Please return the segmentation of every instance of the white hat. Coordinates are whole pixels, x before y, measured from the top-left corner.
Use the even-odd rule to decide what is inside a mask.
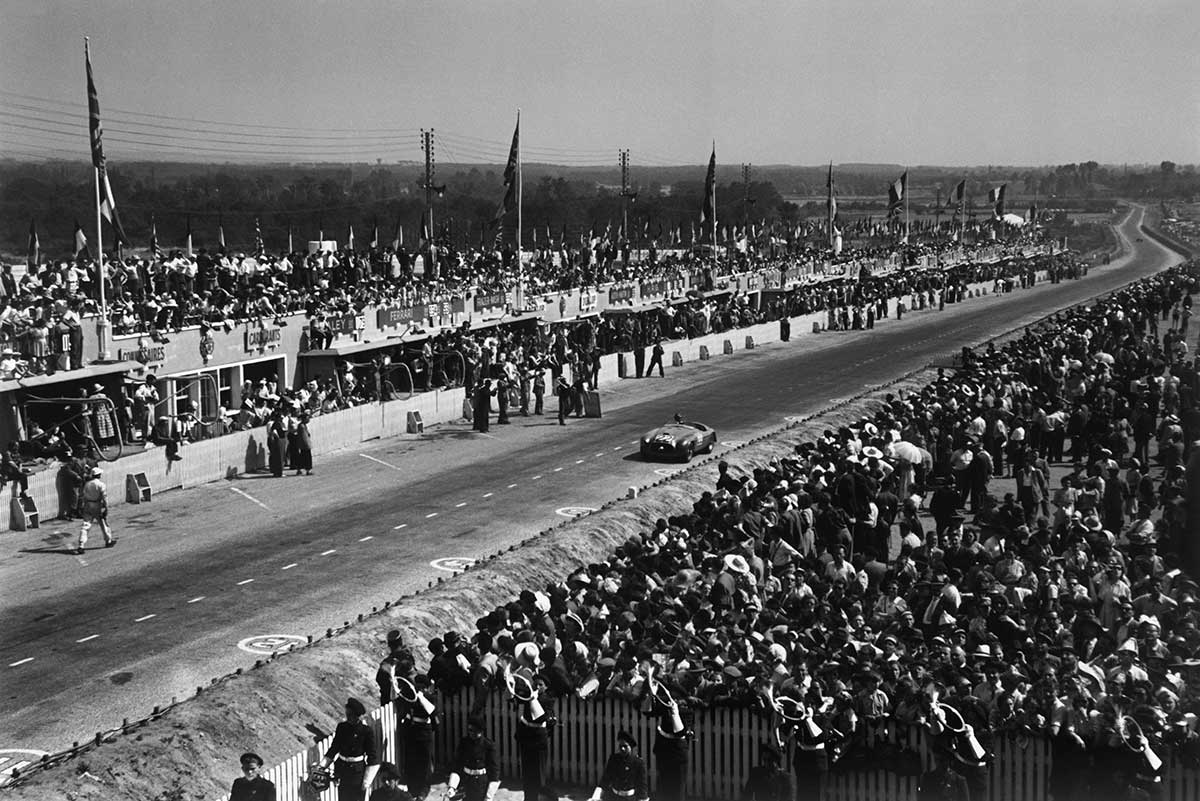
[[[94,477],[98,477],[103,474],[103,470],[99,466],[91,468],[91,475]]]
[[[744,557],[738,554],[729,554],[724,557],[724,567],[730,572],[744,575],[750,573],[750,566]]]

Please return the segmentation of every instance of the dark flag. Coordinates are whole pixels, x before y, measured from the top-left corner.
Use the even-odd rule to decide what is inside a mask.
[[[889,212],[894,213],[900,208],[904,200],[907,188],[907,170],[897,180],[890,184],[888,189],[889,201]]]
[[[951,204],[952,202],[957,212],[965,197],[965,179],[959,181],[952,191],[948,200]]]
[[[519,163],[519,111],[509,154],[504,173],[505,194],[493,218],[493,224],[500,224],[505,214],[515,206]]]
[[[834,188],[834,182],[832,170],[832,162],[830,162],[827,180],[827,235],[829,243],[832,247],[834,237],[835,223],[838,213],[837,203]]]
[[[31,218],[29,230],[27,250],[27,265],[31,270],[36,268],[40,259],[40,241],[37,233],[35,220]]]
[[[703,205],[701,212],[701,237],[708,235],[714,236],[713,246],[716,247],[715,235],[716,215],[716,195],[715,172],[716,167],[715,150],[715,141],[706,174]]]
[[[1006,184],[1003,184],[998,187],[993,189],[989,193],[989,200],[993,205],[993,209],[995,217],[1002,217],[1005,212],[1005,204]]]
[[[100,198],[100,211],[112,226],[116,236],[118,246],[128,241],[120,221],[107,172],[106,160],[103,149],[103,134],[97,90],[95,86],[88,42],[85,37],[85,54],[89,115],[89,131],[93,165],[96,169]]]
[[[85,257],[90,259],[90,253],[88,247],[88,240],[82,228],[76,219],[74,229],[75,251],[75,256],[76,260],[80,260],[81,254]]]

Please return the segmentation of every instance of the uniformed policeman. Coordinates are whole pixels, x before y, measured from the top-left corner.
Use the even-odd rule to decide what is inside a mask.
[[[432,697],[432,685],[427,676],[416,675],[411,682],[403,684],[398,700],[398,733],[403,756],[402,761],[404,781],[410,794],[419,801],[427,796],[430,788],[432,771],[432,753],[434,733],[438,725],[438,714],[436,705]]]
[[[380,704],[385,705],[394,701],[397,696],[397,680],[400,678],[409,679],[413,663],[413,657],[411,652],[404,643],[400,630],[392,630],[387,633],[387,642],[389,649],[389,654],[381,662],[377,670],[376,681],[380,691]]]
[[[617,750],[609,757],[599,782],[591,796],[591,801],[649,801],[647,773],[643,760],[634,753],[637,747],[636,739],[629,732],[622,730],[617,735]]]
[[[253,752],[241,754],[240,761],[243,776],[234,780],[231,790],[229,801],[276,801],[276,790],[275,785],[260,774],[263,763],[262,758]]]
[[[99,523],[104,537],[106,548],[113,547],[117,541],[113,536],[107,520],[108,510],[107,487],[101,479],[103,472],[100,467],[92,467],[90,479],[83,485],[81,492],[82,524],[75,554],[82,554],[88,538],[88,533],[93,523]]]
[[[782,767],[783,753],[779,742],[766,741],[759,748],[759,764],[751,770],[742,794],[742,801],[796,801],[796,783],[793,774]]]
[[[543,695],[544,681],[526,669],[513,674],[510,690],[518,707],[518,711],[514,735],[518,747],[522,778],[523,801],[539,801],[544,791],[544,776],[549,749],[550,731],[555,722],[552,699]]]
[[[499,785],[499,766],[495,744],[484,735],[485,727],[483,717],[476,715],[468,717],[466,734],[460,741],[451,764],[449,778],[445,795],[447,801],[460,787],[464,795],[464,801],[493,801]]]
[[[352,697],[347,700],[345,707],[346,719],[337,725],[331,745],[325,754],[321,764],[326,770],[333,765],[333,774],[338,783],[338,801],[365,801],[380,764],[379,750],[374,731],[363,719],[366,714],[365,706],[357,699]]]
[[[648,681],[653,704],[652,713],[659,718],[653,749],[656,770],[655,801],[684,801],[690,753],[690,746],[693,733],[686,724],[685,715],[690,718],[690,713],[683,709],[664,686],[655,682],[652,675]]]
[[[402,776],[398,768],[393,763],[383,762],[377,775],[380,785],[371,792],[370,801],[413,801],[412,797],[402,785]]]

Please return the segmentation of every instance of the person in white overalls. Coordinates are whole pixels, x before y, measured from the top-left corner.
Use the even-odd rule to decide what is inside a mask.
[[[91,469],[91,477],[84,484],[81,491],[81,504],[83,515],[83,521],[75,554],[82,554],[86,543],[91,526],[95,521],[101,526],[106,548],[113,547],[116,543],[107,520],[108,504],[106,485],[100,478],[103,472],[98,466]]]

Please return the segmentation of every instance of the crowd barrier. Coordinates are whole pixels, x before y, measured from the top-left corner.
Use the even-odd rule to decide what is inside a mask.
[[[647,762],[653,787],[655,768],[652,753],[655,721],[627,702],[605,698],[582,700],[570,695],[560,700],[556,711],[559,722],[552,735],[546,775],[550,784],[561,790],[594,787],[621,728],[631,732],[639,742],[639,753]],[[768,723],[748,709],[715,708],[696,712],[687,789],[690,798],[724,800],[740,797],[752,767],[757,764],[758,747],[768,736]],[[1046,738],[1000,736],[991,743],[994,757],[989,778],[991,801],[1047,801],[1052,755]],[[855,769],[835,769],[829,774],[825,801],[917,801],[921,777],[871,766],[850,757]],[[320,760],[333,738],[328,736],[263,774],[277,785],[278,801],[336,801],[336,789],[317,794],[303,786],[309,765]],[[518,786],[520,768],[514,739],[516,712],[505,698],[493,694],[483,709],[488,735],[496,744],[503,784]],[[868,731],[865,754],[877,765],[882,754],[915,754],[923,770],[931,764],[929,739],[921,727],[893,727]],[[465,731],[470,706],[466,694],[446,699],[434,745],[435,777],[444,782],[449,758]],[[1200,796],[1200,769],[1188,767],[1167,753],[1161,801],[1193,801]],[[389,705],[375,709],[368,718],[377,735],[382,759],[398,764],[395,709]]]

